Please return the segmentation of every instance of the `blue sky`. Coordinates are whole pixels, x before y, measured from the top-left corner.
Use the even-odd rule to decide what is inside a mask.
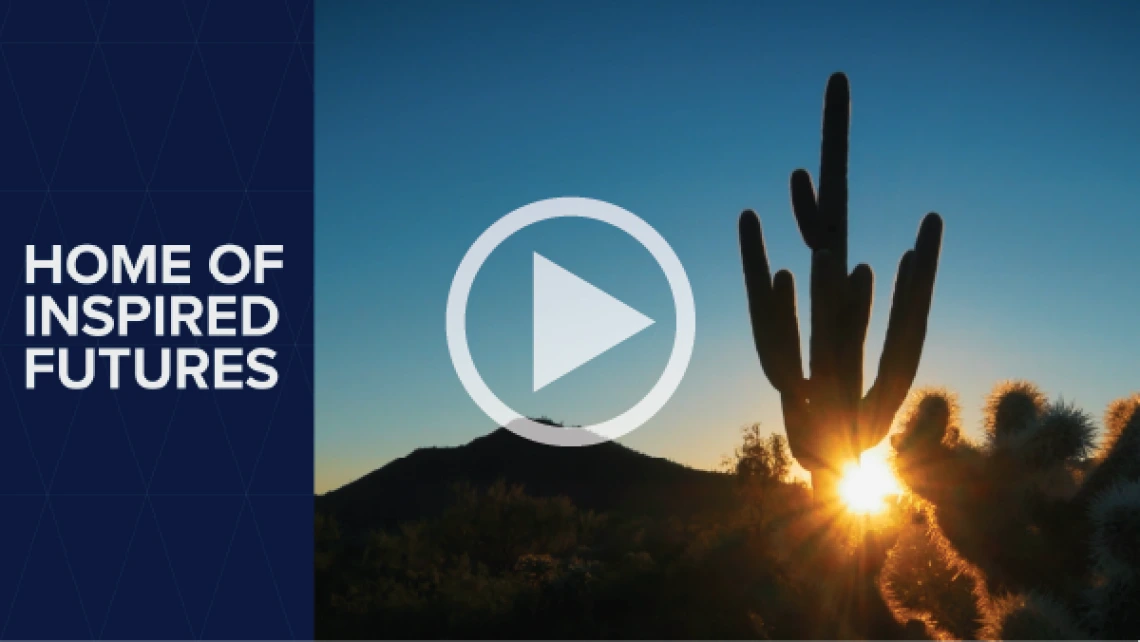
[[[666,408],[622,443],[698,467],[713,467],[737,444],[739,427],[752,421],[782,432],[778,398],[761,373],[751,341],[736,236],[736,216],[748,206],[761,215],[773,263],[796,273],[804,315],[809,258],[790,212],[787,177],[798,166],[817,173],[822,94],[829,73],[843,69],[851,79],[850,257],[876,269],[875,306],[865,354],[869,376],[878,362],[895,267],[928,210],[946,218],[942,259],[918,385],[945,385],[960,393],[968,433],[979,435],[980,406],[987,390],[1002,378],[1027,378],[1100,416],[1108,401],[1140,388],[1140,251],[1140,80],[1140,2],[941,3],[574,1],[472,3],[419,0],[412,2],[324,2],[317,4],[316,109],[316,490],[332,489],[421,446],[462,444],[494,427],[466,395],[449,361],[443,314],[452,276],[469,244],[498,217],[533,201],[556,196],[585,196],[612,202],[640,215],[669,241],[688,271],[697,306],[697,344],[686,378]],[[561,220],[526,229],[503,244],[483,267],[472,291],[467,326],[475,362],[493,390],[519,411],[582,424],[615,416],[641,398],[660,374],[672,341],[672,305],[664,277],[647,252],[627,236],[598,222]],[[649,329],[538,393],[530,393],[531,252],[538,252],[658,321]]]

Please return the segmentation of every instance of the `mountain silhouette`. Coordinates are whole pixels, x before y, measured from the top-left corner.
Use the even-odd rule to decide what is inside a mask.
[[[726,474],[694,469],[666,459],[649,456],[614,442],[574,448],[553,447],[530,441],[501,427],[462,446],[420,448],[344,486],[316,498],[316,511],[335,517],[342,526],[351,530],[390,528],[402,522],[433,517],[450,504],[454,483],[467,482],[482,489],[500,480],[525,487],[527,494],[538,497],[566,496],[579,507],[598,511],[618,511],[630,515],[686,517],[702,513],[723,510],[733,502],[733,477]]]

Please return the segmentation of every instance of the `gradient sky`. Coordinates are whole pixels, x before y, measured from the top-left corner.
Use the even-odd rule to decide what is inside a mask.
[[[991,385],[1004,378],[1027,378],[1100,416],[1109,400],[1140,389],[1140,22],[1140,3],[1006,2],[915,3],[622,1],[618,2],[351,2],[317,3],[316,110],[316,491],[330,490],[421,446],[462,444],[495,428],[465,393],[450,363],[443,326],[450,279],[470,243],[497,218],[532,201],[558,196],[585,196],[613,202],[643,217],[669,241],[688,271],[697,304],[697,343],[680,391],[654,419],[620,441],[650,454],[710,469],[738,443],[740,426],[759,420],[766,430],[783,430],[777,395],[763,376],[751,341],[736,235],[736,216],[748,206],[762,217],[774,268],[789,267],[798,277],[801,317],[806,313],[809,257],[790,212],[787,180],[797,166],[817,174],[822,96],[828,74],[843,69],[851,78],[850,257],[876,269],[875,306],[865,355],[869,377],[879,357],[895,267],[926,211],[938,211],[946,221],[942,259],[918,385],[945,385],[959,393],[968,434],[980,435],[980,406]],[[491,388],[518,411],[583,424],[615,416],[641,398],[660,374],[673,339],[672,304],[663,274],[637,242],[604,224],[561,220],[524,230],[499,248],[480,272],[471,295],[467,326],[474,359]],[[540,253],[658,321],[652,327],[536,394],[531,394],[531,251]]]

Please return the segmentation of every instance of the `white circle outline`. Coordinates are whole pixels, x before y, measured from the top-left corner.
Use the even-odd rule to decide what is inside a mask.
[[[446,314],[446,334],[451,360],[461,382],[469,395],[486,415],[498,424],[525,438],[552,446],[585,446],[616,439],[639,427],[651,418],[667,403],[678,387],[690,362],[695,340],[695,306],[691,286],[681,262],[667,241],[651,226],[635,214],[608,202],[582,197],[556,197],[531,203],[506,214],[484,231],[469,248],[456,271],[448,296]],[[554,427],[531,420],[513,410],[499,399],[480,376],[471,356],[466,334],[466,311],[470,291],[479,270],[493,251],[510,236],[534,223],[561,217],[587,218],[607,223],[629,234],[649,251],[665,274],[673,297],[676,316],[674,345],[664,371],[651,390],[635,405],[616,417],[594,425],[578,427]]]

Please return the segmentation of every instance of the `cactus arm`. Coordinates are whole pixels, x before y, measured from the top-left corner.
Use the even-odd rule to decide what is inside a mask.
[[[796,307],[796,298],[794,277],[790,271],[783,269],[776,273],[773,288],[773,297],[776,337],[784,346],[777,351],[782,361],[779,369],[786,374],[782,392],[795,395],[803,395],[803,368],[800,347],[799,322]]]
[[[810,174],[806,170],[798,169],[792,173],[790,181],[790,189],[793,213],[804,241],[808,248],[813,250],[822,247],[822,231],[819,227],[820,220],[816,195]]]
[[[847,299],[846,320],[841,357],[841,370],[844,381],[848,382],[848,395],[853,405],[859,401],[863,393],[863,360],[866,337],[872,308],[874,280],[873,270],[866,264],[859,264],[847,278]]]
[[[754,212],[745,211],[739,220],[740,240],[749,310],[755,345],[763,369],[772,386],[782,393],[797,385],[803,379],[795,305],[794,282],[786,271],[781,272],[773,284],[760,221]]]
[[[896,360],[908,388],[916,376],[927,328],[930,309],[932,302],[939,259],[943,224],[940,216],[931,212],[924,218],[920,226],[915,245],[913,273],[908,281],[904,302],[905,308],[904,313],[905,327],[903,331],[904,341]]]
[[[1099,464],[1088,476],[1075,499],[1080,506],[1091,506],[1103,492],[1110,488],[1114,483],[1121,480],[1140,479],[1140,394],[1112,402],[1105,416],[1105,424],[1108,431],[1104,445],[1096,458]]]
[[[870,389],[864,402],[860,420],[860,438],[863,443],[876,444],[889,430],[894,417],[916,377],[925,338],[939,260],[943,224],[940,216],[932,213],[927,215],[920,226],[914,249],[906,251],[900,261],[894,288],[886,338],[875,382]]]
[[[893,288],[892,301],[888,319],[888,325],[876,377],[863,401],[859,419],[859,434],[866,435],[868,440],[882,430],[883,423],[889,425],[905,397],[906,389],[899,389],[900,378],[891,378],[892,368],[898,360],[903,342],[903,330],[905,326],[905,313],[908,285],[913,272],[914,258],[914,250],[907,250],[900,259]]]
[[[843,73],[835,73],[828,80],[824,102],[818,200],[814,191],[810,175],[803,169],[792,172],[791,183],[793,211],[805,243],[812,251],[830,250],[846,273],[847,261],[847,166],[850,113],[850,93],[848,80]]]

